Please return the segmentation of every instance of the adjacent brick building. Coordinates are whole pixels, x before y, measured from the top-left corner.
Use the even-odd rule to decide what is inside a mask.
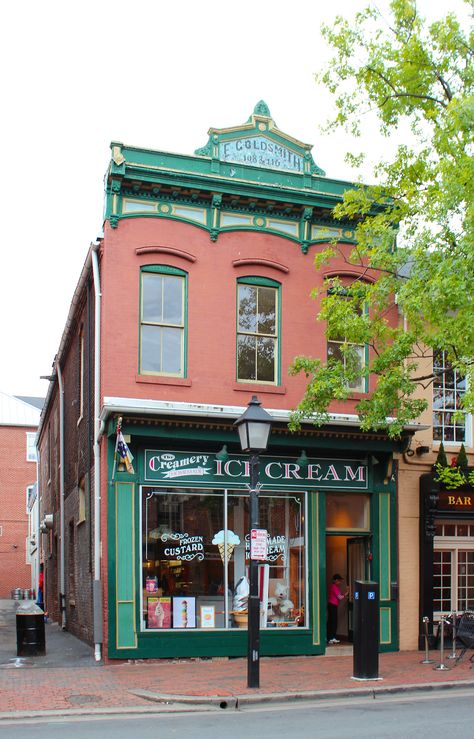
[[[36,455],[34,442],[39,421],[42,399],[34,398],[18,398],[0,392],[0,498],[1,502],[0,517],[0,598],[10,598],[12,591],[17,588],[30,589],[35,588],[35,573],[32,569],[32,559],[36,555],[37,541],[33,523],[29,521],[29,504],[35,493],[36,473]]]

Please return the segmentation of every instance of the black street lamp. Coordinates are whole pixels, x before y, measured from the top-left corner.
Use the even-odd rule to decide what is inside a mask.
[[[259,453],[267,449],[269,435],[271,429],[272,417],[262,408],[257,396],[253,396],[245,412],[235,421],[234,425],[238,430],[242,451],[249,453],[250,479],[249,491],[250,505],[250,535],[249,539],[250,547],[250,588],[248,608],[248,688],[259,688],[260,656],[260,607],[258,589],[258,560],[252,559],[251,536],[252,529],[259,529],[259,502],[258,498],[259,484]]]

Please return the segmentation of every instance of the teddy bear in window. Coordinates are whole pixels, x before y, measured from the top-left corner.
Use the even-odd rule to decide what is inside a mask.
[[[275,583],[274,596],[269,597],[269,604],[271,607],[271,611],[268,615],[270,620],[277,621],[288,621],[292,610],[293,610],[294,606],[293,602],[288,597],[289,588],[285,583],[281,582]]]

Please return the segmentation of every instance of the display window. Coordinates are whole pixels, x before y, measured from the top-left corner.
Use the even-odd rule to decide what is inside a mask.
[[[142,630],[177,629],[223,629],[246,628],[249,587],[249,496],[247,491],[172,489],[143,486],[141,498],[142,583]],[[306,493],[263,492],[259,496],[260,528],[267,530],[267,557],[259,563],[259,589],[261,605],[261,628],[291,628],[305,625],[306,573],[305,522]]]

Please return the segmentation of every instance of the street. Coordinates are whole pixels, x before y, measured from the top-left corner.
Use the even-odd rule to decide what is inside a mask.
[[[248,706],[243,710],[187,711],[183,713],[156,712],[145,716],[134,714],[90,717],[49,717],[19,720],[3,720],[0,724],[0,739],[29,739],[34,731],[35,739],[54,739],[58,737],[74,739],[86,736],[90,739],[125,739],[132,733],[141,739],[153,739],[157,737],[188,736],[194,739],[240,739],[244,735],[270,739],[287,736],[306,736],[339,739],[343,737],[389,739],[396,738],[443,739],[448,736],[471,736],[474,714],[471,689],[430,692],[378,696],[374,698],[352,698],[340,700],[310,701],[293,701],[288,703]]]

